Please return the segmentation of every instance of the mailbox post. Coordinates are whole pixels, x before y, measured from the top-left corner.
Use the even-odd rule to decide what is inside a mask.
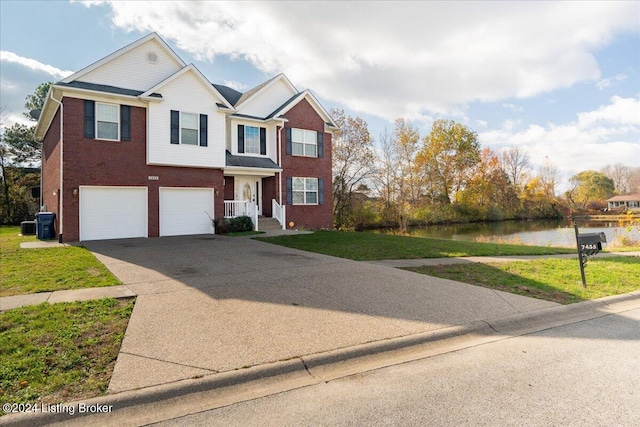
[[[593,256],[602,250],[602,243],[606,243],[606,236],[604,232],[579,234],[577,222],[574,222],[574,226],[576,237],[577,247],[583,287],[586,288],[585,267],[589,256]]]

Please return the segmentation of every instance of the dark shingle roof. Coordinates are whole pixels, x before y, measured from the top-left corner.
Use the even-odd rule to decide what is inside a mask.
[[[231,105],[235,105],[242,95],[242,93],[238,91],[227,86],[216,84],[212,84],[216,89]]]
[[[134,90],[132,89],[127,89],[113,86],[77,81],[72,81],[74,82],[66,83],[60,82],[56,83],[56,86],[64,86],[76,88],[96,91],[116,94],[121,95],[138,96],[144,93],[145,91]],[[153,97],[163,98],[160,94],[154,93],[150,95]]]
[[[261,157],[240,156],[236,156],[232,155],[229,151],[226,151],[226,166],[243,167],[256,168],[271,169],[275,169],[279,170],[280,168],[277,164],[270,159]]]

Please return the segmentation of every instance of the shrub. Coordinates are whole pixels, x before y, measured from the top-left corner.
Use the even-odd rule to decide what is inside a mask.
[[[241,217],[229,218],[225,218],[220,221],[215,221],[215,229],[217,234],[225,234],[235,232],[240,232],[249,231],[253,230],[253,223],[250,217],[246,216],[239,216]]]

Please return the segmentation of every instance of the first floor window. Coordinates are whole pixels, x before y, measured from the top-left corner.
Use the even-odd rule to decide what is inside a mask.
[[[198,121],[198,116],[197,114],[181,112],[180,123],[181,121],[181,143],[191,145],[198,145],[198,134],[199,130]]]
[[[119,140],[119,105],[110,104],[96,103],[96,138],[110,140]]]
[[[318,204],[318,178],[307,178],[293,177],[292,184],[293,204]]]

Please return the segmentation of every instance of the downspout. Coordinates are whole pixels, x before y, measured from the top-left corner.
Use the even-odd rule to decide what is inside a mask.
[[[278,132],[278,166],[279,166],[281,170],[279,173],[279,203],[282,208],[282,158],[281,135],[282,131],[284,128],[284,124],[283,124]]]
[[[51,90],[50,95],[50,99],[55,102],[60,106],[60,177],[58,193],[59,203],[59,234],[58,239],[59,243],[62,243],[63,235],[63,150],[64,146],[63,127],[63,120],[64,114],[63,105],[61,101],[54,98],[53,95],[53,90]]]

